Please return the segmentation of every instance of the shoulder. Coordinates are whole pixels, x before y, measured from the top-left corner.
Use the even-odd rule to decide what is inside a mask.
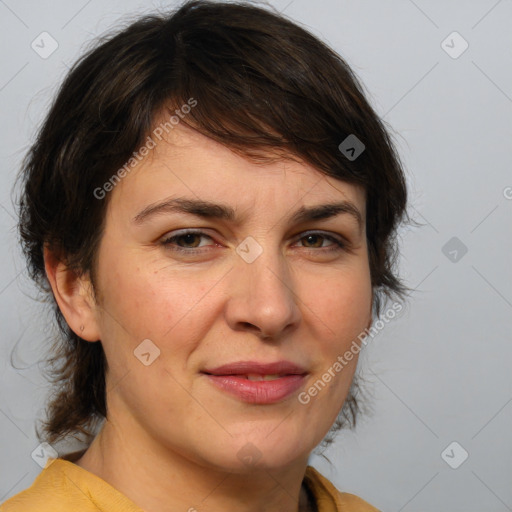
[[[343,492],[339,492],[339,502],[342,508],[340,510],[345,510],[352,512],[380,512],[379,510],[364,500],[357,496],[349,493]]]
[[[326,478],[311,466],[308,466],[306,471],[305,480],[315,498],[318,512],[379,512],[379,510],[359,497],[349,493],[341,492]]]
[[[1,512],[29,512],[36,511],[40,512],[64,510],[63,506],[82,505],[80,496],[76,496],[77,487],[75,487],[72,480],[66,477],[65,467],[60,459],[56,459],[49,464],[37,477],[29,488],[17,494],[5,502],[1,506]]]
[[[55,459],[49,463],[38,476],[29,488],[17,494],[0,505],[0,512],[97,512],[104,509],[113,512],[119,511],[128,512],[141,512],[138,508],[119,492],[97,476],[70,462],[62,459]]]

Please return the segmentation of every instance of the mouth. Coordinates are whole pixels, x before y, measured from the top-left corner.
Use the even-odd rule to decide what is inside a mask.
[[[283,360],[273,362],[239,361],[222,365],[218,367],[210,369],[206,369],[202,372],[212,375],[234,375],[245,376],[252,380],[263,380],[258,377],[273,379],[288,375],[299,375],[307,373],[306,369],[299,365],[289,361]]]
[[[288,376],[285,374],[272,374],[268,375],[252,374],[249,374],[245,375],[238,375],[239,377],[244,378],[251,381],[271,381],[277,379]]]
[[[208,375],[215,377],[227,377],[238,378],[247,380],[252,381],[272,381],[287,377],[294,375],[306,375],[304,374],[252,374],[214,374],[206,372],[202,372],[203,374]]]
[[[244,402],[255,404],[269,404],[278,402],[287,398],[303,386],[308,372],[299,366],[285,361],[280,361],[273,363],[260,363],[241,361],[202,372],[216,388]]]

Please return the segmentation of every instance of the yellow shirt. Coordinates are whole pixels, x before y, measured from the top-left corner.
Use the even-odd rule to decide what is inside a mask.
[[[72,462],[59,458],[50,462],[35,480],[32,486],[9,499],[0,506],[0,512],[145,512],[120,492],[99,477]],[[339,492],[332,483],[311,466],[307,466],[304,482],[314,496],[318,512],[379,512],[378,510],[355,495]]]

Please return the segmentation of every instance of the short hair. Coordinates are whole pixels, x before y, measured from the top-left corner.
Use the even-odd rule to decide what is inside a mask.
[[[383,300],[403,295],[406,289],[396,273],[396,230],[406,214],[406,188],[403,167],[386,126],[366,100],[363,87],[342,57],[306,30],[279,14],[253,4],[196,0],[187,2],[172,12],[145,15],[100,41],[74,64],[60,88],[30,150],[23,161],[20,177],[22,184],[19,206],[19,232],[30,275],[48,297],[60,331],[51,350],[50,364],[54,393],[49,401],[44,429],[49,443],[77,433],[91,435],[95,422],[106,417],[105,356],[101,343],[85,342],[69,328],[55,301],[45,273],[43,249],[46,245],[79,274],[88,273],[94,285],[97,251],[104,227],[109,195],[101,199],[95,191],[104,186],[147,140],[159,115],[195,101],[182,122],[245,157],[261,161],[272,154],[301,159],[328,176],[363,187],[366,195],[366,231],[372,290],[372,306],[378,316]],[[354,393],[355,382],[333,429],[354,425],[359,406]],[[349,158],[338,147],[351,135],[364,144],[364,151],[356,158]]]

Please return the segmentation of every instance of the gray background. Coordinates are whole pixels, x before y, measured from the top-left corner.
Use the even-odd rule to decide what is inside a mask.
[[[407,171],[411,195],[411,212],[423,227],[403,227],[401,271],[408,285],[416,289],[400,316],[389,323],[369,342],[360,362],[373,398],[373,413],[365,417],[354,432],[340,432],[336,442],[326,453],[333,465],[315,455],[310,461],[341,489],[357,494],[386,512],[501,511],[512,510],[512,453],[511,430],[512,411],[511,346],[512,280],[511,260],[512,178],[510,164],[512,133],[512,4],[510,0],[437,1],[415,0],[369,1],[309,0],[272,0],[272,4],[332,45],[348,62],[366,85],[371,103],[397,133],[396,140]],[[0,349],[1,384],[0,409],[0,502],[30,485],[40,470],[30,455],[38,445],[33,420],[41,415],[47,390],[38,363],[44,353],[48,316],[37,302],[16,242],[12,189],[19,164],[52,97],[67,70],[93,37],[114,26],[121,17],[175,5],[171,2],[50,0],[37,1],[0,0],[0,101],[2,116],[0,144],[0,319],[3,333]],[[43,60],[30,45],[45,30],[59,43],[56,52]],[[452,36],[443,42],[455,30],[470,45],[462,55],[463,41]],[[456,470],[449,466],[460,464],[464,449],[470,455]],[[454,440],[457,446],[441,455]]]

